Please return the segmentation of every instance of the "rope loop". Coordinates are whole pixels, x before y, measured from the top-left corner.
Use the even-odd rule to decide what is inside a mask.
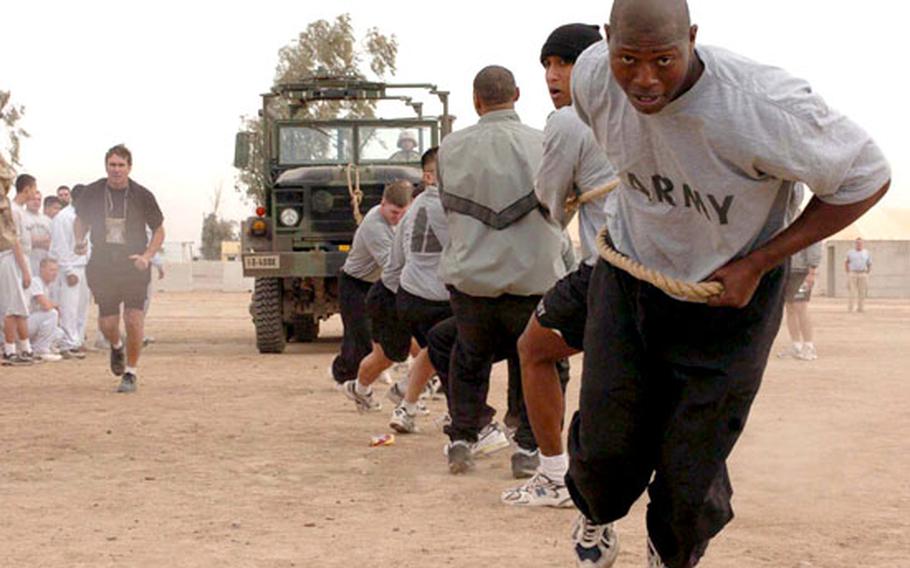
[[[360,186],[360,170],[353,164],[349,163],[346,168],[346,173],[348,190],[351,200],[351,205],[355,222],[358,226],[362,223],[363,217],[360,208],[364,196]],[[352,169],[354,171],[353,182],[352,179]]]
[[[649,283],[670,295],[687,301],[699,303],[706,303],[709,297],[720,295],[724,289],[722,283],[713,281],[695,283],[685,282],[668,277],[657,271],[650,269],[618,252],[608,244],[608,234],[605,226],[598,234],[596,243],[600,256],[610,264],[641,280]]]

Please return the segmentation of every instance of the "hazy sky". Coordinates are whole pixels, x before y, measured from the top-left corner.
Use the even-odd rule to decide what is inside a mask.
[[[611,2],[512,3],[467,0],[429,3],[338,0],[333,2],[271,1],[214,4],[183,1],[130,2],[10,0],[2,10],[4,23],[0,36],[0,89],[12,90],[15,101],[27,107],[23,125],[32,135],[22,148],[23,170],[36,176],[45,194],[62,184],[92,181],[103,176],[103,153],[115,143],[124,142],[134,151],[133,178],[156,192],[165,214],[169,241],[198,240],[202,216],[211,209],[214,189],[224,185],[224,216],[238,219],[252,211],[234,192],[233,143],[240,115],[256,113],[260,93],[270,88],[279,51],[313,20],[350,13],[359,35],[370,25],[397,36],[399,47],[397,82],[432,82],[452,92],[452,112],[457,115],[456,129],[476,122],[469,89],[474,73],[491,62],[512,68],[523,92],[517,108],[524,121],[541,129],[551,108],[538,58],[542,43],[555,26],[576,21],[599,24],[607,20]],[[910,4],[893,0],[844,1],[840,0],[690,0],[693,21],[698,24],[700,43],[719,45],[808,79],[830,104],[858,122],[878,141],[893,165],[894,184],[883,205],[910,208],[910,174],[904,137],[910,125],[906,103],[910,82],[903,40]]]

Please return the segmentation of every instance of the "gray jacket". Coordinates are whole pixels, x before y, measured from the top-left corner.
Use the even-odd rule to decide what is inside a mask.
[[[542,132],[522,124],[513,109],[486,113],[477,124],[450,135],[443,141],[438,154],[439,189],[448,224],[450,241],[443,249],[440,274],[444,282],[469,295],[483,297],[497,297],[503,294],[527,296],[544,294],[565,272],[561,251],[561,229],[558,224],[544,216],[534,190],[534,179],[542,158],[543,144]]]

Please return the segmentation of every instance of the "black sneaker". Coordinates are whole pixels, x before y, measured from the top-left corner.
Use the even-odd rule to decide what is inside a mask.
[[[125,371],[125,346],[121,346],[119,349],[111,348],[110,357],[110,369],[115,376],[122,376]]]
[[[33,359],[26,354],[15,353],[11,354],[7,354],[3,353],[2,364],[4,366],[26,366],[33,365],[34,363]]]
[[[137,378],[133,373],[125,373],[122,375],[122,379],[117,389],[117,393],[130,393],[135,392],[136,388],[136,384]]]

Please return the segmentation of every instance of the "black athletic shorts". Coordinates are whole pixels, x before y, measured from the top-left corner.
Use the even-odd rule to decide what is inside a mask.
[[[790,303],[795,302],[808,302],[811,296],[811,287],[801,288],[808,274],[808,270],[797,270],[791,269],[785,288],[784,297],[786,302]]]
[[[422,349],[427,346],[427,335],[432,327],[438,323],[452,316],[451,304],[447,301],[431,301],[407,292],[403,287],[399,287],[397,299],[398,316]]]
[[[99,308],[99,317],[105,317],[119,315],[121,303],[127,309],[144,310],[150,281],[150,270],[138,271],[130,260],[112,263],[90,262],[86,269],[86,281]]]
[[[366,299],[366,309],[371,321],[371,330],[372,340],[380,345],[386,357],[394,362],[402,362],[406,360],[409,354],[411,334],[407,328],[398,316],[396,301],[396,295],[386,287],[380,279],[371,287]]]
[[[542,298],[535,311],[540,326],[557,331],[562,337],[568,346],[575,350],[582,351],[587,310],[587,295],[588,287],[593,268],[583,263],[579,268],[560,279]]]

